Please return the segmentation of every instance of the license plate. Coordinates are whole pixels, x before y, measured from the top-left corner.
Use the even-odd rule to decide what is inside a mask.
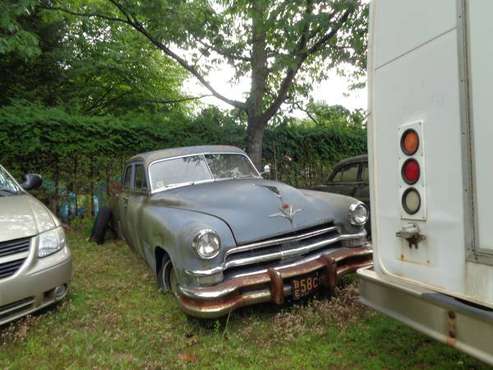
[[[291,279],[292,295],[293,300],[297,300],[309,295],[318,290],[320,286],[320,277],[318,272],[304,277]]]

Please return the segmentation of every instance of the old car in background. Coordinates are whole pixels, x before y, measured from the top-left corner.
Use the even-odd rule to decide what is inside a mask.
[[[315,190],[341,194],[356,198],[364,203],[370,209],[369,185],[368,168],[368,157],[367,154],[348,158],[337,163],[331,173],[326,183],[316,186],[313,189]],[[369,220],[366,226],[369,235],[371,232],[371,226]]]
[[[162,150],[135,155],[126,165],[123,176],[123,190],[112,200],[111,215],[113,224],[132,249],[143,258],[154,272],[162,291],[171,290],[177,297],[183,310],[190,315],[205,318],[219,317],[241,306],[270,301],[280,304],[287,298],[297,300],[319,290],[334,291],[338,276],[371,264],[371,250],[368,246],[364,227],[368,216],[366,206],[356,199],[340,195],[297,189],[282,183],[263,179],[246,154],[238,148],[227,146],[203,146]],[[108,222],[109,217],[99,217],[100,223]]]
[[[64,231],[59,221],[41,202],[25,191],[40,187],[42,181],[38,175],[27,175],[24,183],[20,186],[4,168],[0,165],[0,325],[62,300],[66,296],[68,287],[72,274],[72,266],[71,255],[66,242]]]

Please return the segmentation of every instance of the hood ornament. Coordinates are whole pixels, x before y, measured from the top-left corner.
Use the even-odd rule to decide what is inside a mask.
[[[282,197],[280,190],[276,186],[263,184],[258,186],[265,188],[273,193],[276,197],[280,198],[281,204],[280,209],[279,207],[280,212],[269,215],[269,217],[282,217],[288,219],[292,226],[294,221],[294,216],[298,213],[302,211],[302,209],[296,209],[291,205],[285,202]]]
[[[298,213],[302,211],[302,209],[295,209],[293,206],[286,203],[282,203],[280,208],[280,212],[269,215],[269,217],[283,217],[289,220],[292,226],[294,220],[294,216]]]

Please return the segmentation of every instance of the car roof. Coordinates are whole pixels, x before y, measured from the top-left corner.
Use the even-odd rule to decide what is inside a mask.
[[[362,155],[360,155],[352,157],[342,160],[335,165],[334,168],[338,168],[351,164],[362,162],[368,162],[368,155],[366,154]]]
[[[130,158],[128,162],[143,162],[146,167],[150,165],[153,162],[157,160],[190,155],[206,153],[235,153],[247,155],[244,151],[238,148],[233,146],[223,145],[207,145],[205,146],[193,146],[173,148],[159,150],[142,153],[136,155]]]

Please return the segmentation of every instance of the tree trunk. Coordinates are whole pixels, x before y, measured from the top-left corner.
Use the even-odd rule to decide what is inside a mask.
[[[252,117],[248,116],[247,141],[247,151],[252,161],[259,171],[263,171],[262,164],[262,157],[263,139],[266,126],[267,122],[258,117]]]

